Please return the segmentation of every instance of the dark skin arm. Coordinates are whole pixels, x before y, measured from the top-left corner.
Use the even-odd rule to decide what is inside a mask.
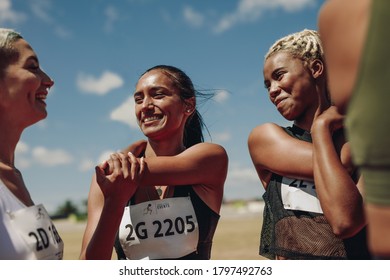
[[[313,157],[314,177],[316,186],[316,190],[325,216],[332,227],[334,234],[343,239],[354,236],[357,233],[366,225],[365,220],[362,196],[357,185],[357,179],[352,178],[348,170],[339,158],[341,157],[346,162],[350,162],[351,155],[348,143],[343,144],[340,151],[340,155],[336,149],[334,142],[338,132],[342,132],[342,128],[343,116],[338,113],[336,107],[331,107],[316,119],[312,127],[313,151],[314,149]],[[353,170],[352,166],[349,170]]]
[[[313,180],[312,149],[312,144],[294,138],[289,135],[278,125],[271,123],[266,123],[253,129],[248,138],[248,146],[251,158],[260,179],[264,187],[267,188],[272,172],[283,176],[306,180]]]

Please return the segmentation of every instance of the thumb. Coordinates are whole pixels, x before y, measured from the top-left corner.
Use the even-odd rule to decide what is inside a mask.
[[[104,171],[100,166],[96,166],[95,169],[96,176],[96,180],[99,185],[105,181],[106,180]]]

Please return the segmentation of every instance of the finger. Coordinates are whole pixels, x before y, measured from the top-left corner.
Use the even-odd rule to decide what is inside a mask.
[[[107,165],[104,170],[106,175],[109,175],[113,173],[113,164],[114,164],[112,159],[111,158],[111,154],[110,157],[107,161],[106,159]]]
[[[139,175],[142,176],[144,172],[145,168],[145,161],[144,157],[141,157],[140,162],[140,166]]]
[[[108,164],[107,160],[106,160],[101,163],[97,165],[100,169],[105,170],[107,168]]]
[[[104,171],[99,165],[95,167],[96,179],[97,183],[98,183],[100,187],[105,180],[106,180]]]
[[[121,164],[122,173],[125,179],[126,178],[129,176],[130,172],[130,166],[128,158],[125,154],[121,153],[119,153]]]
[[[139,166],[138,160],[136,158],[130,151],[128,154],[130,162],[131,162],[131,179],[134,180],[135,180],[136,177],[138,172]]]
[[[121,166],[121,162],[117,154],[111,154],[110,159],[111,157],[113,170],[112,174],[116,177],[121,174],[122,174]]]

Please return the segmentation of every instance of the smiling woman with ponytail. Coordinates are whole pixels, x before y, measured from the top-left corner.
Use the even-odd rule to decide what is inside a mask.
[[[158,65],[147,70],[139,79],[134,92],[135,112],[139,127],[148,140],[132,144],[126,151],[112,154],[108,160],[96,167],[96,173],[92,181],[88,203],[88,222],[83,241],[81,259],[110,259],[114,246],[119,259],[210,259],[213,237],[218,223],[228,165],[227,153],[221,145],[204,142],[202,130],[204,126],[202,118],[197,109],[197,93],[190,78],[181,70],[175,67],[166,65]]]

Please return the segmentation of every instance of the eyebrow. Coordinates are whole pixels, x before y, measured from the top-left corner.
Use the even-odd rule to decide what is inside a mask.
[[[161,89],[165,90],[169,90],[165,87],[163,86],[151,86],[153,87],[149,88],[149,90],[156,91]],[[143,94],[141,91],[137,91],[133,93],[134,96],[138,95]]]

